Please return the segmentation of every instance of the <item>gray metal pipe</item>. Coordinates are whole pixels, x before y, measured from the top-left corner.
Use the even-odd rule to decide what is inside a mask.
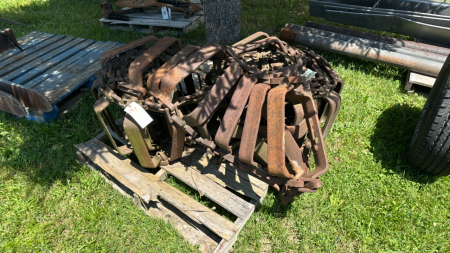
[[[309,5],[312,2],[320,6],[327,5],[350,5],[355,8],[370,8],[387,9],[391,9],[397,11],[401,11],[416,12],[432,14],[450,16],[450,4],[430,1],[414,0],[386,0],[380,1],[376,6],[377,0],[317,0],[319,1],[309,1]]]
[[[342,54],[362,59],[385,64],[432,76],[436,77],[444,64],[442,63],[421,58],[389,51],[382,49],[376,49],[362,45],[358,45],[354,43],[349,43],[345,41],[332,39],[328,37],[317,35],[313,37],[305,35],[301,32],[287,28],[283,28],[280,34],[280,39],[290,42],[296,43],[310,47],[318,48],[336,53]]]
[[[301,32],[304,39],[311,39],[318,35],[329,38],[333,40],[338,40],[343,41],[357,45],[361,47],[369,47],[375,50],[384,50],[401,54],[417,57],[434,61],[444,63],[447,57],[447,56],[442,55],[404,47],[400,47],[395,45],[383,43],[372,40],[350,36],[342,34],[326,31],[308,27],[300,26],[292,24],[286,24],[287,28]]]
[[[396,46],[409,48],[427,52],[443,55],[447,57],[450,53],[450,49],[442,47],[421,43],[394,38],[380,35],[353,30],[339,27],[321,24],[308,21],[306,26],[309,27],[326,31],[366,39],[383,43],[388,44],[396,45]]]

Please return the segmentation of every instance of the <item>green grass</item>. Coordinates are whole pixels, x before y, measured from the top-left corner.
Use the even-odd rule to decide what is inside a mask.
[[[407,149],[425,98],[416,94],[408,95],[402,89],[406,75],[404,70],[320,51],[345,81],[342,107],[332,131],[325,142],[330,164],[329,172],[321,177],[324,185],[317,193],[300,195],[290,207],[280,207],[275,190],[271,190],[265,200],[257,209],[240,234],[234,248],[235,252],[450,252],[450,177],[438,178],[412,170],[406,162]],[[89,140],[101,131],[92,109],[94,99],[86,96],[76,109],[66,114],[56,123],[42,124],[16,119],[0,111],[0,252],[111,252],[164,252],[197,251],[170,226],[159,220],[150,218],[110,186],[96,173],[78,163],[74,145]],[[0,27],[12,27],[18,38],[34,30],[91,39],[127,43],[145,35],[137,33],[110,30],[100,26],[98,19],[101,13],[96,0],[71,1],[67,0],[12,0],[0,2],[0,16],[31,25],[26,28],[0,21]],[[278,30],[287,22],[299,24],[318,19],[308,17],[307,0],[278,1],[243,0],[242,36],[258,31]],[[204,26],[191,33],[180,37],[183,44],[190,43],[201,45],[204,41]],[[171,184],[181,186],[177,181],[170,179]],[[195,192],[188,192],[198,199]]]

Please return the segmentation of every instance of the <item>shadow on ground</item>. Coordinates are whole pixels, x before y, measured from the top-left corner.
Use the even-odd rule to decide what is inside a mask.
[[[56,182],[60,182],[66,184],[68,180],[72,180],[81,168],[77,158],[74,145],[78,143],[85,142],[97,134],[100,129],[92,109],[93,99],[86,95],[75,110],[70,111],[56,122],[50,123],[39,123],[22,119],[18,119],[11,115],[4,112],[0,112],[0,167],[6,174],[5,180],[13,176],[18,173],[24,175],[29,185],[37,184],[49,187]]]
[[[376,161],[381,162],[383,168],[387,169],[387,173],[395,173],[400,175],[409,180],[423,184],[435,182],[437,177],[412,169],[407,162],[407,154],[411,139],[421,111],[421,109],[404,104],[396,104],[383,112],[378,119],[374,133],[370,138],[371,150]]]

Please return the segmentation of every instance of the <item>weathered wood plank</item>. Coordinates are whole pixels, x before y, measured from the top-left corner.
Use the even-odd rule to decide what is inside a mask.
[[[249,204],[252,205],[252,208],[247,214],[244,218],[238,218],[235,222],[234,224],[239,227],[238,231],[229,241],[223,240],[219,243],[218,247],[215,249],[214,253],[225,253],[229,251],[236,241],[238,235],[248,220],[254,212],[258,201],[254,199],[252,199]]]
[[[100,18],[100,22],[113,24],[117,24],[138,25],[142,25],[159,26],[164,27],[179,28],[183,28],[188,25],[190,24],[190,22],[180,21],[172,21],[168,22],[161,19],[162,20],[151,19],[137,18],[133,18],[128,21],[106,19],[102,18],[101,20]]]
[[[412,72],[410,73],[409,82],[410,82],[414,84],[418,84],[423,86],[431,88],[434,84],[437,78],[429,76],[420,74],[418,73]]]
[[[124,176],[119,168],[124,165],[119,159],[115,159],[107,150],[97,150],[95,146],[94,147],[88,143],[75,145],[79,150],[88,157],[96,164],[106,172],[112,176],[120,182],[129,189],[134,192],[138,195],[147,203],[149,203],[152,197],[151,198],[152,191],[145,188],[145,182],[143,182],[139,176],[135,174],[131,174]]]
[[[190,243],[194,245],[199,245],[199,250],[202,252],[213,252],[220,242],[221,238],[216,235],[202,225],[191,219],[165,201],[159,199],[151,201],[149,204],[145,204],[137,195],[125,188],[121,187],[120,182],[109,177],[103,175],[100,168],[91,162],[88,157],[84,155],[81,151],[77,151],[77,154],[81,162],[85,163],[89,168],[99,173],[105,180],[109,184],[120,193],[124,196],[133,200],[133,203],[142,209],[145,214],[153,218],[159,218],[169,223]]]
[[[201,224],[191,219],[183,213],[166,202],[162,200],[159,200],[154,202],[150,202],[151,206],[144,208],[144,210],[148,215],[153,217],[162,219],[167,222],[168,222],[174,226],[184,238],[186,238],[191,244],[195,245],[199,245],[199,250],[202,252],[213,252],[214,249],[217,248],[218,242],[215,241],[220,241],[220,237],[219,237],[210,231]]]
[[[36,58],[29,57],[32,55],[36,55],[40,50],[45,50],[48,46],[52,47],[52,44],[56,43],[64,38],[66,36],[54,36],[50,38],[34,46],[33,46],[26,50],[18,54],[3,61],[2,60],[2,65],[0,67],[0,76],[2,76],[12,71],[26,63]]]
[[[177,189],[162,181],[155,175],[148,173],[143,173],[122,162],[122,166],[115,166],[116,162],[114,162],[114,170],[119,173],[129,181],[142,189],[148,190],[152,191],[151,198],[160,197],[194,220],[202,224],[222,238],[226,240],[230,240],[238,229],[238,227],[229,221],[209,209],[191,198]],[[82,151],[96,164],[108,165],[112,161],[121,161],[127,159],[96,139],[93,139],[79,147],[85,148]],[[90,147],[87,149],[84,147]]]
[[[40,55],[35,58],[31,61],[26,64],[7,74],[2,77],[4,79],[13,81],[13,80],[31,71],[37,67],[42,66],[46,66],[48,61],[54,57],[64,52],[78,44],[85,40],[84,39],[78,38],[72,38],[68,37],[63,40],[68,40],[70,41],[62,45],[58,45],[53,48],[50,48],[47,52]]]
[[[204,22],[203,11],[196,11],[194,15],[188,18],[184,18],[184,14],[180,12],[172,12],[172,18],[168,20],[163,20],[158,8],[154,8],[156,9],[147,10],[143,12],[124,14],[131,19],[128,21],[105,19],[103,18],[99,20],[103,26],[107,26],[113,29],[128,30],[137,30],[141,32],[147,33],[156,32],[170,28],[181,31],[187,32],[198,27],[199,22]]]
[[[19,45],[25,50],[29,51],[31,47],[36,45],[40,43],[49,38],[56,36],[57,35],[53,34],[43,33],[34,31],[22,37],[17,40]],[[13,56],[22,52],[19,48],[15,48],[4,52],[0,54],[0,62],[4,61],[9,58]]]
[[[36,31],[33,31],[23,36],[16,39],[20,46],[24,45],[31,40],[35,39],[40,36],[44,34],[44,33]]]
[[[240,218],[244,218],[252,207],[249,203],[214,182],[210,179],[204,176],[197,171],[179,162],[173,164],[165,166],[160,167],[165,170],[194,189],[198,191],[205,196],[219,205],[226,209],[226,210]]]
[[[95,77],[94,75],[95,71],[99,70],[100,68],[98,60],[101,54],[120,45],[112,42],[107,42],[108,47],[103,48],[103,50],[95,50],[88,55],[73,63],[66,68],[62,70],[62,78],[58,78],[56,83],[52,82],[52,78],[47,79],[46,81],[35,87],[35,89],[41,92],[46,96],[47,96],[52,103],[56,103],[62,99],[68,94],[77,88],[84,83]]]
[[[160,169],[155,175],[163,181],[167,178],[167,174],[165,170],[164,169]]]
[[[41,83],[47,79],[56,77],[61,75],[61,71],[68,66],[91,52],[101,46],[105,46],[105,42],[97,42],[84,49],[57,65],[41,74],[40,75],[25,83],[23,83],[24,86],[32,88],[33,87]]]
[[[226,163],[223,163],[219,166],[211,161],[211,155],[208,155],[205,148],[201,146],[197,146],[194,148],[187,148],[183,154],[182,161],[190,166],[192,166],[202,174],[219,184],[223,186],[227,186],[244,195],[254,199],[264,199],[268,190],[268,184],[261,180],[246,172],[238,170]]]
[[[56,65],[67,59],[85,48],[96,42],[93,40],[76,39],[78,40],[72,42],[75,44],[66,45],[68,46],[61,50],[59,54],[54,53],[54,57],[43,64],[38,65],[33,68],[28,72],[13,80],[16,83],[23,84],[27,82],[48,70],[52,68]],[[78,44],[76,42],[82,42]]]
[[[165,20],[162,19],[162,15],[159,10],[160,9],[156,9],[154,10],[147,10],[143,12],[139,12],[126,14],[126,16],[127,16],[134,19],[134,18],[141,19],[152,19],[158,21],[163,21],[170,22],[177,21],[188,22],[192,22],[196,21],[199,17],[203,16],[203,11],[196,11],[194,15],[190,17],[186,18],[184,18],[184,14],[181,12],[171,12],[171,19]]]

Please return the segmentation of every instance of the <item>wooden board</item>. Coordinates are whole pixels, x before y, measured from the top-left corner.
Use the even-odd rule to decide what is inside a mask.
[[[194,148],[187,147],[183,155],[181,161],[188,166],[190,166],[223,187],[228,187],[241,194],[262,201],[266,196],[268,189],[268,184],[247,172],[238,170],[227,163],[216,164],[211,160],[212,156],[206,152],[206,147],[198,146]]]
[[[98,61],[101,54],[123,44],[114,42],[98,42],[88,39],[69,37],[65,36],[34,31],[18,39],[18,42],[24,50],[23,52],[16,48],[4,52],[0,54],[0,80],[7,81],[16,85],[22,86],[30,90],[38,92],[48,98],[54,109],[50,112],[46,112],[36,108],[25,107],[27,114],[24,118],[35,120],[42,122],[47,122],[58,119],[58,103],[81,87],[87,87],[92,83],[95,78],[95,71],[100,68]]]
[[[199,245],[200,252],[228,252],[236,240],[238,235],[253,212],[260,198],[258,194],[254,193],[249,201],[243,199],[240,195],[228,190],[228,185],[223,183],[231,181],[239,174],[227,172],[228,179],[215,179],[212,173],[202,173],[203,166],[188,165],[193,163],[194,159],[201,159],[205,156],[200,153],[207,151],[202,147],[198,145],[195,153],[193,147],[185,151],[182,159],[161,168],[155,175],[150,173],[132,161],[120,155],[114,150],[97,139],[104,139],[103,133],[88,142],[76,145],[80,159],[90,167],[99,171],[106,176],[105,180],[113,185],[113,187],[126,196],[133,199],[135,204],[142,208],[147,215],[163,219],[173,225],[186,240],[195,245]],[[164,182],[167,173],[174,176],[233,214],[237,217],[234,223],[230,222],[178,190]],[[249,179],[250,174],[236,180],[235,185],[243,184],[248,189],[267,189],[268,185],[261,181]],[[224,168],[221,164],[210,163],[206,166],[210,170]],[[252,185],[252,181],[258,185]],[[199,164],[206,162],[202,160]]]
[[[170,29],[179,32],[187,33],[192,30],[197,28],[200,22],[204,22],[203,11],[197,11],[192,17],[184,18],[184,14],[180,12],[172,12],[172,19],[163,21],[161,13],[159,13],[159,8],[148,8],[144,12],[123,14],[131,19],[128,21],[108,19],[103,18],[99,20],[103,26],[106,26],[112,29],[116,29],[130,31],[137,31],[143,33],[161,33]]]
[[[417,85],[424,86],[430,88],[432,88],[437,78],[429,76],[413,72],[409,71],[408,72],[406,84],[404,89],[407,91],[412,91],[413,85]]]
[[[89,157],[85,156],[81,151],[77,151],[77,154],[81,161],[85,163],[90,168],[100,173],[108,184],[112,185],[113,188],[117,190],[124,196],[133,199],[133,203],[142,209],[144,213],[153,218],[159,218],[169,223],[190,243],[194,245],[199,245],[199,250],[202,252],[213,252],[217,247],[221,239],[209,230],[197,222],[192,220],[181,212],[165,201],[160,199],[152,201],[148,204],[142,201],[140,197],[111,176],[105,173],[102,168],[90,161]]]

